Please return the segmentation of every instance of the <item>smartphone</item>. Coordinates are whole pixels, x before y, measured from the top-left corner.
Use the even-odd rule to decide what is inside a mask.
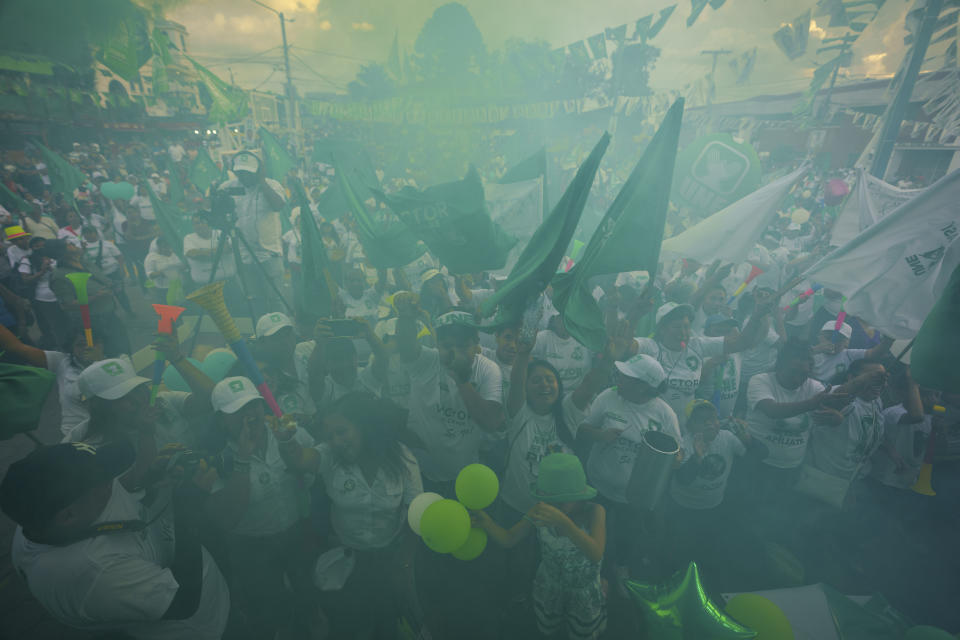
[[[360,323],[353,319],[332,319],[324,321],[332,329],[334,337],[346,337],[350,338],[359,337],[360,333]]]

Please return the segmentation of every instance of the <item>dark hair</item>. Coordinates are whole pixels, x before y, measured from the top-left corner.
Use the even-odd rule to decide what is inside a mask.
[[[324,352],[323,354],[325,359],[342,359],[353,358],[357,356],[356,347],[351,339],[343,337],[333,337],[327,339],[324,345]]]
[[[781,346],[778,352],[775,368],[779,369],[785,362],[802,358],[807,359],[812,358],[812,350],[811,345],[807,341],[794,338],[790,338]]]
[[[64,240],[48,240],[40,251],[42,255],[58,261],[62,261],[66,253],[66,248],[67,242]]]
[[[549,371],[555,376],[558,386],[558,393],[557,398],[554,404],[551,408],[551,412],[555,420],[557,433],[560,440],[572,450],[574,449],[575,438],[566,423],[562,407],[563,403],[564,391],[562,379],[558,371],[550,362],[540,359],[534,359],[529,362],[527,366],[527,380],[535,368],[543,368]],[[526,389],[524,389],[524,396],[526,400]]]
[[[406,463],[411,461],[404,451],[399,439],[399,433],[404,427],[406,420],[405,410],[394,403],[364,391],[355,391],[345,395],[335,402],[325,416],[339,415],[347,419],[362,435],[363,447],[382,470],[392,479],[401,479],[406,470]]]
[[[865,367],[872,365],[878,365],[882,366],[882,363],[874,360],[863,359],[859,359],[852,362],[847,369],[845,379],[850,380],[857,377],[862,374]]]

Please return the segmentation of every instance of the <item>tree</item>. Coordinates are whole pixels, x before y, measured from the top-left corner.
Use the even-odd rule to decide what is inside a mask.
[[[358,72],[355,80],[350,82],[347,87],[349,93],[354,99],[367,100],[382,100],[393,96],[395,92],[395,84],[383,64],[371,63],[362,66]]]
[[[481,75],[486,59],[486,48],[481,34],[468,10],[458,2],[440,6],[422,27],[415,44],[414,66],[419,79],[428,84],[454,89],[475,85]]]

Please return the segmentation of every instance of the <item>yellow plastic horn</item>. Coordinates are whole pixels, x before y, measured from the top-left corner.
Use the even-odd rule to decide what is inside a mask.
[[[200,306],[209,313],[227,343],[233,343],[241,339],[241,335],[232,317],[226,307],[223,292],[225,281],[217,281],[204,286],[187,296],[188,300]]]

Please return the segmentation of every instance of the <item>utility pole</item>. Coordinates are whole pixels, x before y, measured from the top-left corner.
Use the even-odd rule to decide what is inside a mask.
[[[703,55],[712,55],[712,64],[711,75],[715,74],[716,67],[718,62],[719,56],[731,54],[733,52],[730,50],[702,50],[700,53]]]
[[[228,67],[228,71],[230,75],[230,82],[231,86],[235,86],[234,77],[232,69],[232,67]]]
[[[290,62],[289,61],[289,49],[286,36],[285,26],[286,20],[283,13],[257,0],[251,0],[252,2],[269,10],[277,14],[280,21],[285,72],[286,81],[285,88],[287,100],[287,123],[292,135],[292,139],[295,151],[299,152],[300,146],[298,121],[299,121],[296,105],[296,91],[292,82]]]
[[[881,133],[869,172],[875,177],[883,179],[897,139],[903,119],[928,48],[945,0],[928,0],[910,55],[895,97],[888,105],[883,117]]]

